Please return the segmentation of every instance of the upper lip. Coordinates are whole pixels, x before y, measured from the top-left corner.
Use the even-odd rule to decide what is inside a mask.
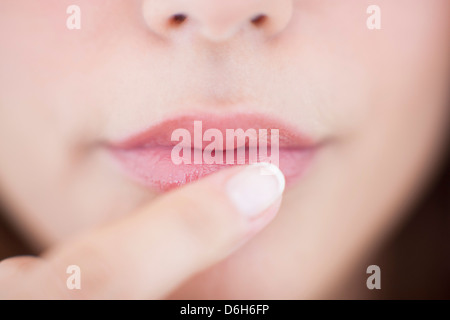
[[[109,146],[115,149],[125,149],[127,150],[160,146],[165,146],[169,147],[177,145],[179,141],[172,141],[171,137],[174,130],[181,128],[188,130],[193,138],[194,136],[194,121],[202,121],[203,133],[208,129],[217,129],[223,133],[224,140],[226,136],[225,133],[227,129],[242,129],[245,131],[248,129],[267,129],[270,135],[270,129],[279,129],[279,148],[310,148],[317,144],[314,139],[296,128],[292,125],[273,116],[255,113],[235,113],[226,115],[222,115],[202,113],[203,114],[189,114],[169,118],[155,124],[130,136],[111,143]],[[267,138],[267,143],[269,147],[271,139]],[[191,146],[193,148],[193,141]]]

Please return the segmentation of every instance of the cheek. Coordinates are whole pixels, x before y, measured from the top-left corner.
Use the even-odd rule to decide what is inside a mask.
[[[393,136],[402,136],[406,146],[411,141],[425,137],[429,139],[436,139],[436,128],[443,128],[442,120],[445,116],[449,84],[450,64],[450,26],[449,22],[450,12],[450,2],[441,0],[423,1],[408,1],[404,0],[393,3],[385,0],[380,3],[382,10],[382,30],[378,33],[371,34],[367,49],[360,49],[370,60],[368,64],[370,79],[369,95],[371,99],[368,103],[368,117],[366,123],[370,124],[365,130],[372,128],[376,130],[389,130]],[[417,142],[416,147],[409,145],[413,149],[417,149]]]
[[[74,1],[62,0],[44,0],[38,1],[16,0],[5,0],[1,5],[2,9],[0,23],[0,38],[7,48],[1,55],[1,67],[16,71],[13,74],[23,74],[35,78],[30,80],[40,80],[39,84],[54,82],[71,76],[77,73],[87,73],[93,67],[98,64],[104,54],[102,48],[111,38],[115,31],[113,27],[122,25],[124,21],[119,21],[125,14],[116,14],[119,12],[123,13],[126,8],[123,1],[117,1],[113,7],[110,1],[100,0],[95,2],[84,0],[75,1],[81,9],[81,30],[69,30],[66,26],[66,22],[70,15],[65,12]]]
[[[417,111],[423,112],[426,108],[435,108],[443,103],[432,99],[441,99],[446,91],[443,87],[449,70],[450,40],[450,4],[447,0],[415,1],[400,0],[394,2],[385,0],[377,1],[381,11],[381,30],[368,30],[366,22],[370,15],[366,11],[373,1],[359,1],[347,1],[299,2],[292,36],[288,39],[290,46],[290,58],[287,63],[294,67],[288,69],[294,79],[299,79],[289,88],[289,92],[298,92],[296,98],[317,109],[322,119],[335,132],[341,135],[360,133],[374,117],[395,117],[403,114],[403,121],[407,121],[408,116],[416,116],[413,121],[420,121]]]
[[[5,0],[0,2],[0,42],[5,49],[0,51],[0,112],[4,121],[9,118],[21,119],[13,123],[20,123],[29,128],[47,130],[50,122],[54,131],[53,136],[74,136],[76,128],[86,129],[86,119],[98,120],[94,115],[100,103],[93,107],[87,102],[101,94],[103,77],[98,76],[98,69],[108,64],[108,59],[123,45],[116,41],[119,36],[125,34],[137,37],[141,35],[135,29],[139,25],[134,16],[128,13],[137,9],[139,1],[135,2],[131,6],[129,1],[119,0],[115,1],[101,0],[94,1],[84,0],[73,1],[67,0]],[[81,8],[81,30],[69,30],[65,24],[70,15],[66,11],[68,7],[75,3]],[[96,127],[96,123],[89,122],[89,126]],[[24,123],[28,118],[31,123]]]
[[[413,131],[415,126],[423,126],[425,121],[437,121],[436,116],[442,115],[445,97],[448,91],[448,77],[450,69],[450,26],[449,22],[450,12],[450,3],[444,0],[420,1],[411,1],[401,0],[396,2],[386,1],[379,1],[382,12],[382,30],[376,31],[368,31],[365,39],[355,42],[362,61],[367,67],[367,96],[371,98],[367,103],[367,123],[378,118],[385,118],[386,124],[392,120],[393,125],[405,124],[407,130]]]

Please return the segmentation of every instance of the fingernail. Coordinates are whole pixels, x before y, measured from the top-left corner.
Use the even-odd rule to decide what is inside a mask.
[[[284,176],[277,166],[267,163],[257,163],[251,165],[244,169],[228,180],[226,187],[227,194],[237,209],[244,215],[250,218],[256,217],[274,204],[283,193],[285,186],[285,180]]]

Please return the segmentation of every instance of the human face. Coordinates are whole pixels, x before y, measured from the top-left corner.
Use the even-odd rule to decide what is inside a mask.
[[[376,0],[381,12],[381,30],[369,30],[367,8],[374,3],[364,0],[282,0],[250,1],[188,0],[184,1],[128,0],[3,0],[0,4],[0,182],[3,200],[10,209],[10,217],[37,248],[45,248],[74,234],[125,215],[141,205],[158,197],[161,193],[131,178],[119,168],[108,147],[164,120],[181,114],[237,117],[242,113],[280,119],[309,137],[316,145],[314,156],[303,175],[286,190],[281,210],[271,225],[231,257],[188,282],[175,296],[191,298],[289,298],[321,296],[352,270],[364,254],[371,251],[401,219],[404,210],[424,184],[442,148],[449,108],[447,104],[450,69],[450,2],[446,0]],[[66,7],[77,4],[81,10],[81,30],[68,30]],[[182,12],[186,18],[173,21],[173,16]],[[266,18],[255,20],[262,13]]]

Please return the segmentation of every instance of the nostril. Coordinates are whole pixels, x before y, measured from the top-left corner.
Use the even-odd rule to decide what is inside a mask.
[[[261,26],[267,20],[267,16],[263,14],[259,14],[251,19],[251,23],[255,25],[256,26]]]
[[[282,0],[264,1],[260,0],[244,1],[222,1],[220,6],[214,4],[213,0],[206,0],[188,1],[184,0],[170,1],[140,0],[140,4],[143,23],[152,33],[166,40],[174,40],[186,36],[197,35],[215,42],[224,42],[240,34],[244,34],[254,36],[259,39],[268,39],[286,29],[293,15],[294,0]]]
[[[180,25],[187,20],[187,16],[184,14],[176,14],[172,16],[170,20],[170,24],[176,26]]]

